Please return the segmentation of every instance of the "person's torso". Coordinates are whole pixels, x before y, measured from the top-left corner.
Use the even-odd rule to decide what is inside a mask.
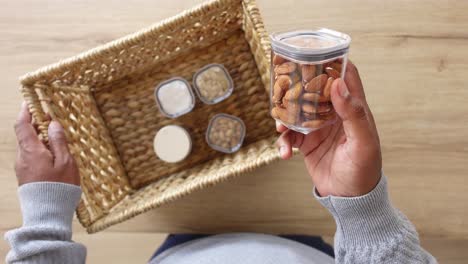
[[[334,263],[333,258],[318,250],[298,242],[272,235],[240,233],[234,234],[225,234],[212,236],[192,241],[176,246],[165,251],[152,260],[150,264],[217,264],[232,264],[236,263],[249,264],[271,264],[284,263],[307,264],[321,264]]]

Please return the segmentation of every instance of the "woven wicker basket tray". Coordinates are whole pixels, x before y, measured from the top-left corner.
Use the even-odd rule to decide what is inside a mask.
[[[273,143],[275,139],[274,121],[269,115],[269,43],[260,14],[253,0],[220,0],[209,2],[144,30],[26,75],[21,80],[21,91],[35,120],[39,125],[40,134],[46,141],[48,122],[45,116],[46,111],[64,126],[70,150],[79,167],[83,194],[77,213],[79,220],[90,233],[99,231],[196,190],[271,162],[279,158]],[[204,105],[198,98],[194,111],[176,119],[168,119],[159,112],[153,96],[154,89],[160,82],[175,76],[180,76],[191,82],[192,76],[198,69],[209,63],[221,63],[227,68],[235,84],[234,92],[226,101],[213,105]],[[243,147],[235,154],[227,155],[210,149],[203,138],[210,118],[214,115],[221,112],[239,116],[245,123],[247,132]],[[166,124],[178,124],[183,126],[192,134],[193,146],[192,153],[185,161],[175,164],[164,163],[155,156],[152,143],[157,130]]]

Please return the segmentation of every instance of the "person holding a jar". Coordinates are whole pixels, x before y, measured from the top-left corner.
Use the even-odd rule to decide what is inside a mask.
[[[305,165],[315,186],[313,194],[318,201],[329,210],[337,224],[334,246],[334,250],[317,237],[297,236],[278,236],[249,233],[237,233],[213,235],[170,235],[166,241],[150,259],[149,263],[171,264],[196,263],[241,263],[245,264],[280,263],[437,263],[436,259],[421,247],[417,232],[409,220],[391,204],[387,190],[387,180],[382,171],[382,161],[379,137],[373,117],[368,105],[357,68],[350,61],[345,66],[345,57],[335,61],[342,64],[340,76],[330,76],[325,69],[334,65],[322,61],[320,66],[315,66],[314,75],[308,82],[304,82],[304,72],[290,78],[300,84],[299,95],[287,98],[297,100],[272,100],[272,110],[279,106],[280,111],[294,109],[287,104],[301,104],[305,93],[317,94],[316,99],[324,95],[323,90],[327,84],[319,81],[315,92],[305,90],[306,85],[315,77],[327,73],[322,80],[333,78],[329,88],[329,101],[305,101],[315,107],[316,111],[305,111],[302,106],[291,115],[277,115],[278,122],[276,128],[281,134],[277,142],[282,159],[289,159],[293,154],[292,149],[297,147],[304,157]],[[19,186],[19,195],[23,217],[23,226],[6,233],[5,238],[10,243],[11,249],[6,257],[6,263],[84,263],[86,259],[86,247],[71,240],[71,226],[73,215],[81,195],[78,170],[68,150],[64,133],[58,122],[52,121],[49,127],[49,146],[44,145],[38,138],[27,107],[23,105],[15,129],[19,145],[19,150],[15,168]],[[284,57],[282,63],[291,62]],[[329,108],[320,108],[327,104]]]

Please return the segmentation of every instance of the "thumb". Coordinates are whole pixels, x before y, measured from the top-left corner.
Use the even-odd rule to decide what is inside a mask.
[[[53,155],[54,155],[55,163],[57,163],[57,160],[64,160],[69,154],[69,152],[65,135],[63,127],[56,121],[51,121],[51,122],[48,128],[48,133],[50,149]]]
[[[372,126],[369,118],[370,114],[366,103],[362,97],[359,98],[352,95],[349,91],[347,84],[340,78],[333,82],[331,89],[331,99],[336,112],[342,120],[344,131],[348,140],[356,140],[361,142],[370,141],[373,137]]]

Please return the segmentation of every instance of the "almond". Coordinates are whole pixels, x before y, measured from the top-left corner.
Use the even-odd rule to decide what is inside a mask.
[[[330,120],[336,117],[336,113],[333,109],[333,111],[331,111],[327,113],[321,113],[318,115],[317,116],[318,119],[326,120]]]
[[[277,75],[288,74],[293,72],[296,70],[297,66],[295,63],[291,62],[286,62],[279,65],[275,66],[274,70]]]
[[[302,105],[302,111],[306,113],[326,113],[332,110],[332,108],[330,104],[318,104],[316,105],[308,103],[306,103]]]
[[[308,103],[302,105],[302,111],[306,113],[316,113],[317,111],[316,107],[312,104]]]
[[[330,66],[332,68],[339,72],[343,71],[342,70],[342,64],[338,62],[334,61],[336,62],[331,63]]]
[[[327,113],[323,113],[315,114],[314,119],[320,120],[327,121],[334,119],[336,116],[336,112],[333,110]],[[307,118],[305,114],[304,116]]]
[[[329,102],[330,100],[330,98],[326,98],[326,97],[316,93],[304,93],[303,96],[303,100],[311,102],[316,102],[320,103]]]
[[[285,98],[287,97],[283,97],[282,102],[282,107],[287,108],[287,106],[289,102],[290,101]]]
[[[289,101],[286,107],[288,113],[288,117],[287,121],[285,120],[282,121],[292,124],[295,124],[296,120],[298,120],[300,115],[301,107],[296,101]]]
[[[284,63],[288,61],[287,60],[279,55],[277,54],[276,53],[273,57],[272,61],[273,63],[273,65],[279,65]]]
[[[325,123],[325,121],[320,119],[315,119],[317,120],[312,120],[306,121],[302,123],[302,126],[308,128],[317,128],[321,126]]]
[[[302,78],[303,82],[307,83],[308,82],[314,78],[316,74],[316,66],[314,65],[302,65],[301,70],[302,74]]]
[[[303,116],[306,122],[308,120],[313,120],[317,119],[317,114],[315,113],[309,113],[303,112]]]
[[[300,81],[300,77],[299,74],[295,73],[293,73],[289,75],[291,78],[293,83],[299,82]]]
[[[302,86],[300,82],[294,84],[294,86],[286,92],[286,93],[284,97],[285,100],[294,101],[299,99],[303,91]]]
[[[334,78],[335,79],[341,78],[340,77],[340,73],[336,70],[330,67],[326,67],[325,70],[326,72],[329,76]]]
[[[281,102],[281,100],[283,97],[285,93],[289,88],[292,83],[292,82],[291,78],[287,75],[279,75],[275,83],[273,91],[273,101],[276,102]]]
[[[325,86],[322,93],[325,98],[330,98],[331,92],[331,87],[334,80],[334,78],[333,77],[329,77]]]
[[[272,117],[276,119],[278,119],[286,123],[294,124],[296,117],[292,115],[290,115],[288,110],[284,108],[276,107],[274,107],[271,112]]]
[[[303,112],[303,116],[305,120],[314,120],[319,119],[327,121],[333,119],[336,115],[335,111],[332,109],[330,112],[326,113],[309,113]]]
[[[307,92],[316,92],[321,91],[323,87],[325,87],[327,80],[328,77],[327,74],[322,74],[318,76],[309,81],[305,86],[304,89]]]

